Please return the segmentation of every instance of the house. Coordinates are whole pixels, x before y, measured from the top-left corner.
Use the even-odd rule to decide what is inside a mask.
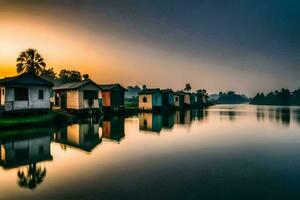
[[[138,93],[139,98],[138,102],[139,106],[139,110],[146,111],[157,111],[161,109],[162,105],[162,93],[160,89],[156,88],[154,89],[144,89]]]
[[[192,108],[199,108],[200,106],[200,101],[201,103],[200,99],[199,99],[197,94],[195,93],[191,93],[190,98],[190,104]]]
[[[123,87],[119,84],[103,84],[99,86],[101,90],[102,100],[102,106],[104,111],[124,111],[124,103],[125,91],[127,91],[127,89]]]
[[[52,89],[53,85],[54,84],[30,72],[26,72],[16,76],[0,79],[0,106],[2,110],[7,111],[19,111],[23,110],[24,111],[37,109],[40,110],[45,110],[50,109],[50,96]]]
[[[140,113],[139,116],[139,129],[141,130],[153,132],[159,133],[161,131],[162,127],[162,115],[151,113]]]
[[[173,108],[175,105],[174,96],[174,92],[170,89],[163,89],[165,90],[161,90],[162,94],[162,98],[163,106],[169,108]]]
[[[43,161],[52,160],[52,156],[50,150],[51,136],[42,133],[38,136],[30,136],[25,137],[23,136],[11,138],[5,138],[0,140],[0,146],[1,144],[0,153],[1,157],[0,158],[0,164],[5,168],[13,168]]]
[[[92,122],[87,122],[75,124],[70,125],[62,129],[55,134],[54,141],[58,143],[66,145],[72,147],[78,148],[82,150],[87,152],[91,152],[96,146],[102,142],[102,139],[99,133],[99,124],[91,121]]]
[[[205,95],[201,93],[192,93],[191,96],[191,107],[194,108],[200,108],[204,107],[207,103],[207,99]]]
[[[184,107],[184,92],[182,92],[178,91],[180,92],[176,92],[173,94],[174,98],[174,103],[175,107],[179,109],[183,109]]]
[[[124,121],[124,117],[122,116],[104,116],[104,118],[102,122],[102,137],[109,140],[119,143],[124,139],[125,135]]]
[[[99,104],[98,100],[100,97],[100,88],[97,84],[90,80],[86,80],[88,81],[73,82],[64,84],[53,88],[55,92],[55,105],[61,108],[65,109],[69,111],[75,111],[75,112],[88,110],[89,111],[95,111],[99,110]]]

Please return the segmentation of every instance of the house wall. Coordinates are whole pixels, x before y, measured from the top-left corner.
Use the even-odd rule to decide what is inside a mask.
[[[71,91],[67,91],[67,109],[79,109],[79,91],[77,90],[69,90]]]
[[[143,109],[150,110],[152,109],[152,94],[140,94],[139,97],[139,109]],[[145,97],[147,98],[147,102],[143,102],[143,98]]]
[[[152,106],[158,107],[162,106],[162,93],[160,92],[156,92],[152,94]]]
[[[110,106],[111,104],[110,91],[103,91],[101,92],[102,96],[102,105],[105,106]]]
[[[174,96],[171,92],[168,96],[168,101],[170,105],[174,105]]]
[[[95,108],[99,108],[99,104],[98,99],[101,98],[101,93],[98,87],[95,86],[91,84],[83,86],[79,90],[79,109]],[[93,100],[92,106],[90,108],[89,101],[84,99],[83,96],[84,90],[93,90],[98,92],[98,98]]]
[[[30,109],[50,109],[50,94],[51,90],[49,87],[31,86],[26,88],[28,88],[28,101],[15,101],[15,91],[14,87],[7,87],[5,91],[5,103],[4,101],[5,106],[5,110],[9,111],[10,110]],[[39,90],[43,90],[44,92],[44,97],[43,99],[39,99]]]
[[[114,106],[124,106],[124,98],[125,92],[123,91],[111,91],[111,105]]]
[[[3,106],[5,102],[5,87],[0,87],[0,96],[1,102],[0,100],[0,105]]]
[[[184,103],[190,105],[190,95],[189,94],[185,94],[184,97]]]
[[[180,107],[180,99],[179,95],[174,95],[173,94],[174,104],[176,107]],[[177,99],[177,100],[176,101],[176,99]]]

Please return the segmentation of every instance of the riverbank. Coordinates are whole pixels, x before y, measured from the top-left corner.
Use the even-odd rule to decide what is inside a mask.
[[[60,126],[65,125],[72,121],[74,117],[74,116],[64,112],[52,111],[49,112],[44,114],[29,116],[20,116],[12,117],[14,116],[8,117],[0,118],[0,129],[5,129],[22,127],[32,127],[39,126],[37,127],[52,126]]]

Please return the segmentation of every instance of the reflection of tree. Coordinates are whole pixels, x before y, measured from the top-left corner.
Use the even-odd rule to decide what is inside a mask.
[[[20,187],[22,187],[30,189],[35,189],[38,185],[42,183],[46,175],[46,169],[39,166],[38,168],[36,165],[36,163],[31,163],[27,168],[27,174],[25,171],[21,170],[18,171],[18,179],[19,177],[18,183]]]
[[[67,150],[67,145],[63,144],[60,145],[62,150],[65,151]]]

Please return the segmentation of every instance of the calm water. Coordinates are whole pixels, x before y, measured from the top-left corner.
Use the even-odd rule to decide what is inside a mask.
[[[0,199],[300,199],[300,107],[259,107],[247,105],[220,105],[204,110],[162,115],[142,114],[136,117],[127,118],[117,117],[104,118],[99,120],[91,119],[84,120],[78,124],[74,124],[59,130],[45,129],[23,130],[18,132],[22,136],[8,137],[1,136]]]

